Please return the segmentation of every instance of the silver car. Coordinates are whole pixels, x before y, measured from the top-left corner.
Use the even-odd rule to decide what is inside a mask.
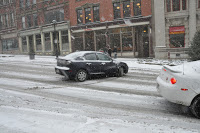
[[[175,103],[187,106],[191,109],[191,111],[196,117],[200,118],[200,61],[193,61],[195,62],[190,62],[182,64],[182,65],[175,66],[169,67],[171,66],[163,66],[162,70],[157,78],[157,89],[161,96],[174,103]]]

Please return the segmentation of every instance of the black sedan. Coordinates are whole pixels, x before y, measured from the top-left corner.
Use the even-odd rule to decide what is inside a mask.
[[[127,73],[128,73],[128,67],[126,63],[122,62],[118,62],[114,60],[106,54],[102,53],[103,52],[89,51],[78,51],[80,52],[75,52],[65,56],[66,57],[61,57],[57,59],[57,65],[55,68],[56,75],[57,74],[59,74],[64,76],[69,79],[74,79],[77,81],[83,82],[84,81],[89,77],[93,75],[109,75],[107,76],[113,75],[121,77],[122,76]]]

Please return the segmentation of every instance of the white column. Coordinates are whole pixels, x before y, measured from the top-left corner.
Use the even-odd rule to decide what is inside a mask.
[[[165,13],[164,8],[165,10],[164,4],[165,6],[164,1],[165,0],[154,0],[153,6],[154,10],[153,14],[154,16],[154,22],[155,42],[154,42],[156,47],[166,47],[165,40]]]
[[[45,42],[44,33],[41,32],[41,38],[42,50],[43,54],[45,51]]]
[[[22,37],[19,37],[19,45],[20,53],[23,53],[22,46]]]
[[[27,35],[26,37],[27,49],[28,54],[30,51],[29,38]]]
[[[61,53],[62,51],[62,35],[61,31],[58,31],[59,37],[59,42],[58,46],[59,44],[60,54],[63,54]]]
[[[72,48],[71,37],[71,32],[69,27],[68,29],[68,38],[69,44],[68,42],[69,48],[69,52],[71,53],[72,52]]]
[[[189,44],[190,44],[196,32],[196,5],[197,3],[196,2],[198,1],[194,0],[190,0],[188,1],[189,3]]]
[[[33,38],[33,42],[34,44],[33,43],[35,53],[36,51],[36,35],[34,33]]]
[[[50,32],[50,36],[51,44],[51,52],[55,51],[54,50],[54,43],[53,36],[53,32]]]

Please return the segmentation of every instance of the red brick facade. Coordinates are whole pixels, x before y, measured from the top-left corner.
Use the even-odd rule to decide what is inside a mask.
[[[80,1],[76,0],[71,0],[69,1],[70,21],[72,26],[78,25],[77,24],[77,17],[76,8],[81,7],[82,7],[87,4],[100,4],[100,21],[103,22],[108,21],[112,21],[114,20],[113,9],[113,3],[116,1],[110,0],[84,0]],[[151,0],[142,0],[141,2],[141,6],[142,16],[147,16],[151,15]],[[130,4],[131,12],[131,17],[134,17],[133,5],[133,1],[131,0]],[[121,15],[123,19],[123,8],[122,1],[120,6],[121,10]],[[83,19],[84,17],[84,11],[83,13]]]

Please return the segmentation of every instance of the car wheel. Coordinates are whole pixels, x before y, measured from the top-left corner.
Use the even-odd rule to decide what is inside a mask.
[[[75,77],[75,80],[81,82],[85,81],[87,79],[88,75],[86,71],[81,69],[81,70],[78,71]]]
[[[117,75],[118,77],[122,77],[124,74],[124,69],[121,67],[120,67]]]
[[[190,108],[192,113],[198,118],[200,118],[200,97],[197,97],[193,102]]]

